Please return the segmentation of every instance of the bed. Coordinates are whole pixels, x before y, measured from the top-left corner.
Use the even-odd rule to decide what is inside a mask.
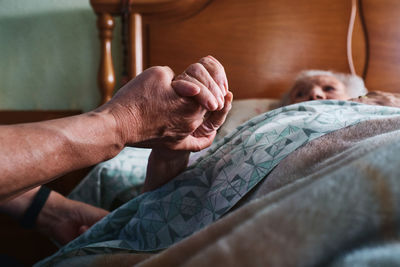
[[[112,264],[150,266],[223,266],[366,266],[378,261],[382,264],[399,263],[398,222],[400,218],[399,149],[400,109],[372,106],[343,101],[316,101],[279,108],[259,115],[224,136],[173,182],[152,193],[141,195],[115,210],[111,216],[65,247],[57,254],[39,264],[108,266]],[[178,74],[200,57],[211,54],[223,62],[240,113],[254,108],[254,101],[279,100],[289,87],[298,72],[305,69],[321,69],[356,74],[363,77],[368,89],[398,93],[400,57],[397,41],[400,37],[398,10],[400,3],[394,0],[375,1],[371,0],[302,0],[298,1],[234,0],[92,0],[91,4],[97,15],[101,46],[101,55],[98,80],[104,103],[110,98],[116,85],[111,50],[114,16],[123,16],[124,80],[135,77],[145,68],[155,65],[168,65]],[[161,217],[159,210],[162,205],[178,204],[177,200],[189,202],[191,209],[174,221],[168,219],[172,208]],[[198,195],[199,183],[219,181],[219,194],[210,193],[209,188]],[[220,179],[220,173],[229,173],[229,179]],[[200,203],[226,204],[218,206],[196,205]],[[247,182],[241,179],[247,174],[252,177]],[[269,159],[255,163],[256,157]],[[280,142],[270,143],[271,135]],[[183,183],[185,192],[177,190]],[[104,164],[97,171],[104,173]],[[215,181],[207,178],[215,174]],[[189,186],[198,188],[189,192]],[[242,150],[235,149],[241,144]]]
[[[279,98],[298,72],[305,69],[330,69],[341,72],[354,72],[366,79],[367,88],[396,92],[400,56],[396,44],[400,33],[396,30],[399,20],[396,11],[399,4],[395,1],[355,1],[296,1],[294,5],[291,0],[281,1],[192,1],[176,0],[152,1],[92,1],[92,6],[98,17],[98,27],[101,38],[102,51],[99,72],[99,83],[104,101],[111,96],[115,86],[115,81],[110,48],[115,15],[119,15],[123,12],[131,12],[125,20],[124,57],[124,74],[133,79],[144,68],[155,65],[169,65],[178,73],[195,60],[209,54],[213,55],[221,61],[225,67],[235,99],[258,98]],[[126,3],[131,3],[129,9]]]

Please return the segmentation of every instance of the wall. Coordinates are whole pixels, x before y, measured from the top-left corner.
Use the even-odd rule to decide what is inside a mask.
[[[96,17],[91,8],[88,0],[0,0],[0,109],[26,110],[33,109],[73,109],[90,110],[98,104],[100,97],[97,85],[97,72],[99,60],[99,45],[96,23]],[[113,52],[118,84],[121,60],[120,55],[120,27],[118,20],[114,31]]]

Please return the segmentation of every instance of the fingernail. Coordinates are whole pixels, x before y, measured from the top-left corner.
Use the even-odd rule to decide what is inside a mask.
[[[217,109],[218,105],[218,104],[214,99],[210,99],[207,103],[207,106],[208,110],[213,111]]]

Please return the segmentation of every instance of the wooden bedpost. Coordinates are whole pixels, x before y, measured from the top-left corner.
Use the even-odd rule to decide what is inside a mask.
[[[129,18],[129,42],[130,46],[128,50],[129,51],[128,55],[130,59],[128,66],[128,72],[131,77],[135,77],[143,71],[143,50],[142,46],[143,42],[142,37],[142,19],[141,15],[137,13],[132,13]]]
[[[101,94],[101,104],[107,102],[112,96],[115,86],[115,77],[111,51],[112,32],[114,27],[114,20],[113,16],[124,16],[128,10],[128,15],[125,22],[128,27],[124,37],[127,41],[126,46],[126,50],[122,51],[126,62],[124,66],[125,73],[122,82],[127,81],[132,78],[141,73],[143,69],[150,66],[144,52],[146,49],[145,43],[146,35],[146,23],[157,21],[161,22],[171,19],[182,19],[185,17],[189,17],[203,8],[213,0],[90,0],[91,5],[98,17],[97,26],[101,44],[101,54],[100,65],[98,75],[98,83]]]
[[[101,93],[101,104],[103,104],[111,99],[114,90],[115,84],[115,77],[114,68],[112,60],[111,44],[112,40],[112,33],[114,26],[114,20],[111,14],[105,13],[98,14],[97,26],[99,31],[99,35],[101,46],[101,53],[100,64],[98,74],[98,83]]]

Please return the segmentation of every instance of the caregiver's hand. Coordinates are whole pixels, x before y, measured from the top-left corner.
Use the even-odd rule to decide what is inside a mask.
[[[64,245],[82,234],[94,224],[108,214],[109,212],[103,209],[92,206],[85,203],[69,199],[54,191],[52,191],[49,197],[39,215],[37,220],[36,227],[38,230],[59,244]]]
[[[146,147],[165,147],[177,150],[188,150],[195,151],[200,150],[210,145],[215,135],[215,119],[210,112],[206,115],[207,111],[223,110],[224,104],[224,96],[228,93],[225,71],[221,64],[215,59],[210,56],[202,59],[198,63],[190,65],[184,73],[175,78],[172,70],[168,67],[153,67],[146,70],[119,90],[117,94],[107,103],[97,110],[110,112],[114,116],[116,123],[117,131],[122,144]]]

